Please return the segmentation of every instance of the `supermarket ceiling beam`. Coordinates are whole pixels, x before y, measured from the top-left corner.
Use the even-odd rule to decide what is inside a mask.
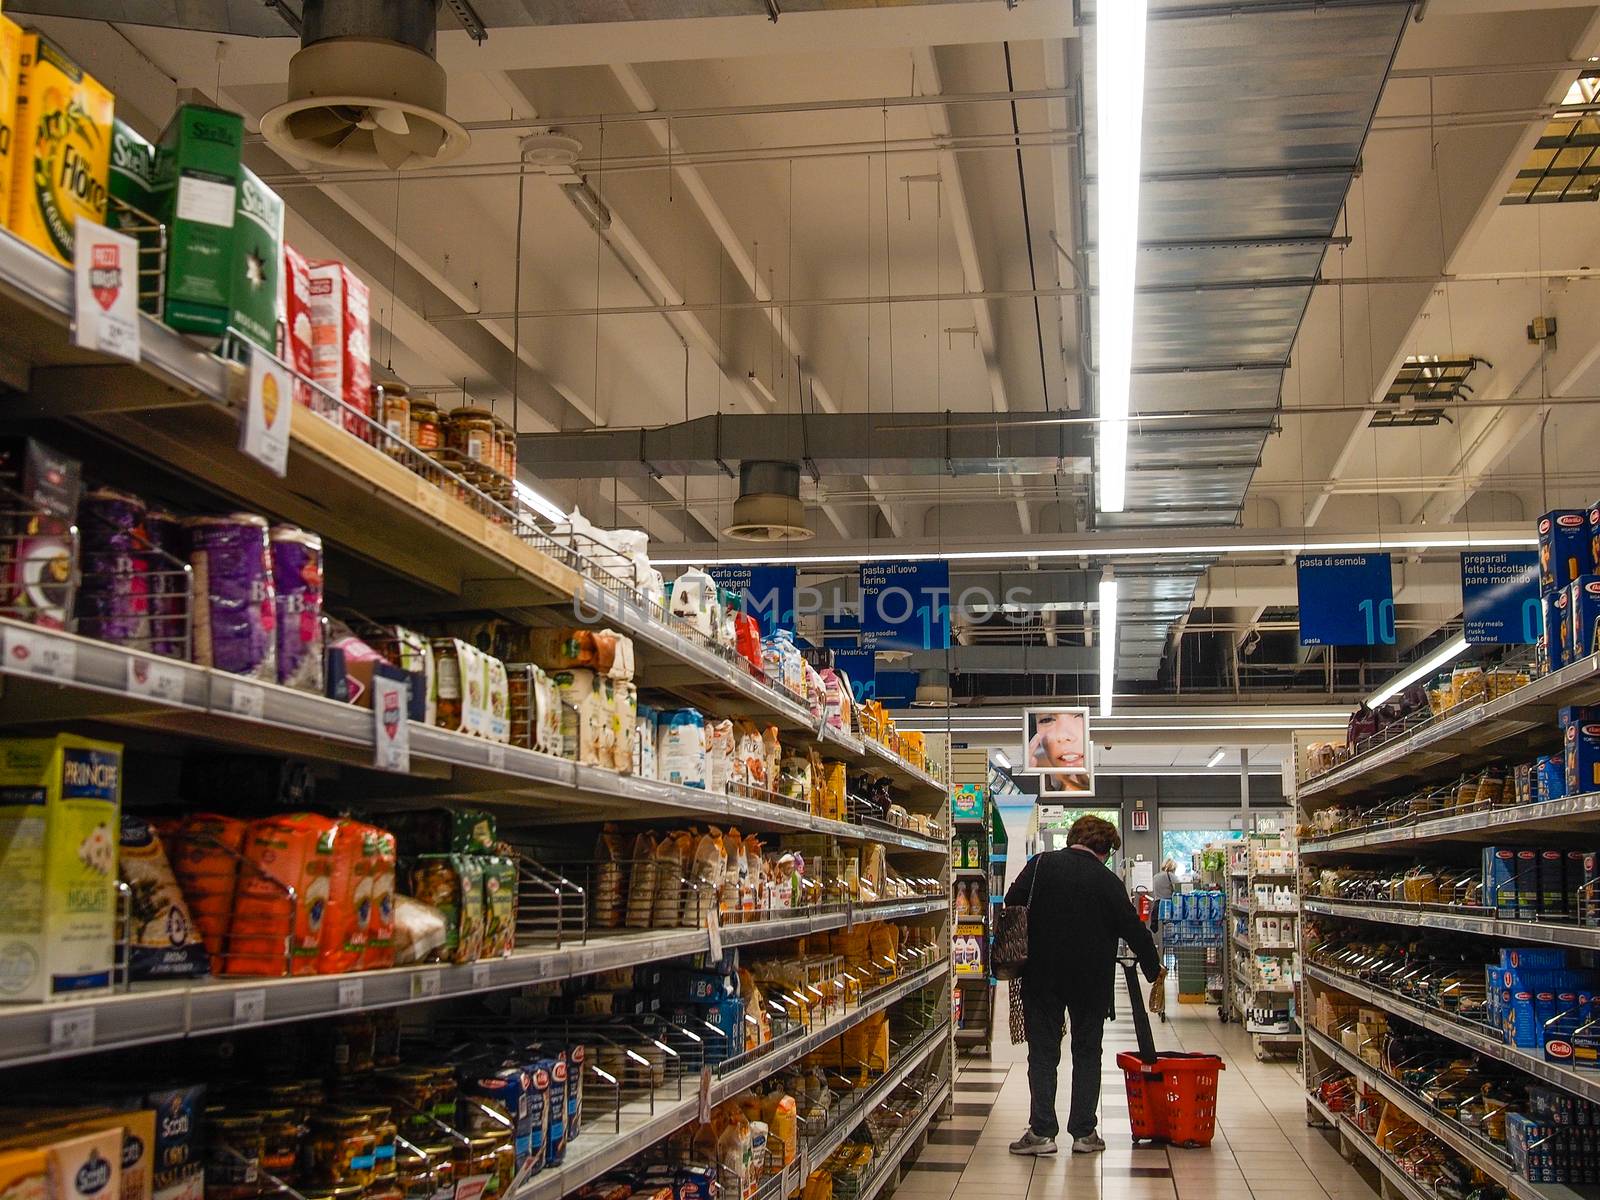
[[[1423,555],[1452,556],[1462,550],[1531,549],[1538,543],[1530,522],[1499,525],[1440,526],[1386,526],[1381,530],[1342,531],[1292,528],[1114,529],[1079,534],[990,536],[979,539],[900,538],[834,543],[798,543],[788,549],[730,541],[662,547],[651,559],[659,566],[711,565],[721,563],[838,567],[863,562],[922,560],[961,562],[1053,560],[1152,560],[1240,556],[1280,557],[1300,553],[1390,552],[1398,556]]]

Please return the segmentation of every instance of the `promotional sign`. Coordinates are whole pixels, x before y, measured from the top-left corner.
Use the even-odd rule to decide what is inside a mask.
[[[875,651],[870,650],[833,648],[835,667],[845,672],[850,680],[853,697],[857,705],[877,697],[875,661],[876,657]]]
[[[1464,618],[1463,633],[1470,644],[1532,644],[1538,642],[1542,628],[1542,607],[1539,577],[1539,553],[1535,551],[1471,551],[1460,554],[1460,566]]]
[[[1081,707],[1029,708],[1023,710],[1024,749],[1020,763],[1012,773],[1041,776],[1040,796],[1089,796],[1094,794],[1093,752],[1088,709]]]
[[[949,570],[947,562],[888,562],[860,564],[859,577],[862,608],[861,639],[863,647],[885,650],[947,649],[949,644]]]
[[[375,728],[375,764],[378,768],[394,772],[409,773],[408,682],[389,678],[374,672],[371,686]]]
[[[281,477],[286,474],[292,406],[289,373],[283,364],[252,344],[249,359],[248,386],[245,409],[242,415],[239,449]]]
[[[1394,645],[1396,639],[1391,564],[1389,554],[1339,553],[1297,556],[1297,572],[1300,644],[1304,646]]]
[[[141,354],[138,308],[139,265],[137,240],[80,217],[76,220],[75,293],[76,301],[72,339],[79,347],[138,362]]]
[[[796,628],[795,612],[796,568],[792,566],[758,566],[716,565],[707,571],[718,586],[741,594],[744,612],[756,618],[764,637],[782,629],[793,633]]]

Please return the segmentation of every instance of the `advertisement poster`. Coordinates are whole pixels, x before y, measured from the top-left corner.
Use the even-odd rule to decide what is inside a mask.
[[[1091,739],[1089,709],[1082,707],[1024,708],[1023,713],[1024,752],[1016,773],[1040,776],[1041,797],[1090,796],[1094,794],[1093,765],[1093,745]]]

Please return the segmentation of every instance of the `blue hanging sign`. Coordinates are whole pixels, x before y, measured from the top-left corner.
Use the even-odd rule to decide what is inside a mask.
[[[876,652],[871,650],[833,648],[835,667],[845,672],[850,681],[853,697],[856,705],[877,698],[875,662]]]
[[[949,568],[946,562],[886,562],[860,564],[859,573],[861,600],[861,644],[866,648],[905,650],[947,649],[949,644]]]
[[[756,618],[764,637],[781,630],[795,631],[796,568],[792,566],[757,566],[717,565],[709,568],[708,573],[721,588],[740,593],[743,599],[743,610]]]
[[[1304,646],[1392,645],[1396,642],[1391,561],[1389,554],[1336,553],[1332,554],[1301,554],[1297,559],[1299,642]]]
[[[1467,641],[1474,644],[1535,644],[1540,638],[1542,623],[1538,550],[1463,552],[1460,556],[1464,625],[1463,631]]]

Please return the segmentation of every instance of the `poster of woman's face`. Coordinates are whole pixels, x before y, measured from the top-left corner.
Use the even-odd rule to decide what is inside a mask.
[[[1089,716],[1087,708],[1030,708],[1023,712],[1025,748],[1021,773],[1041,776],[1041,796],[1085,796],[1093,794],[1093,751],[1089,727]]]

